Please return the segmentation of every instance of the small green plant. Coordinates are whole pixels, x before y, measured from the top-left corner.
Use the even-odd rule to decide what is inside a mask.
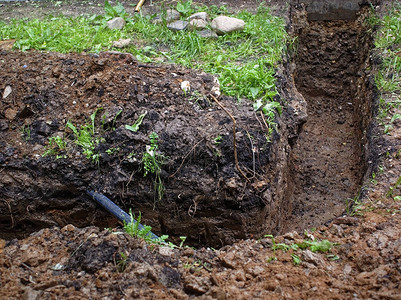
[[[393,196],[394,190],[396,190],[401,184],[401,175],[397,180],[395,184],[391,187],[389,189],[386,195],[386,197],[390,198],[391,197]]]
[[[216,145],[220,145],[222,141],[222,139],[223,139],[221,135],[218,135],[213,141],[214,144]]]
[[[109,20],[116,17],[120,17],[125,19],[128,17],[128,13],[126,11],[124,7],[121,3],[117,1],[115,6],[111,6],[111,4],[106,0],[105,1],[104,6],[105,12],[105,16],[106,20]]]
[[[150,141],[150,145],[146,145],[146,150],[143,155],[142,160],[144,171],[144,177],[150,174],[154,174],[154,186],[156,193],[157,198],[159,201],[162,199],[164,191],[164,187],[163,183],[161,179],[161,167],[164,162],[165,157],[157,151],[158,149],[158,135],[153,131],[149,136]]]
[[[291,256],[293,260],[293,264],[297,266],[298,265],[302,262],[301,258],[297,255],[293,253],[292,255],[291,253]]]
[[[98,111],[102,110],[102,108],[98,108],[95,112],[91,114],[90,118],[91,122],[81,126],[79,130],[69,121],[67,122],[66,127],[73,131],[76,139],[75,142],[82,150],[87,159],[91,160],[94,164],[99,164],[100,154],[96,152],[95,147],[103,140],[95,137],[95,121],[96,115]]]
[[[345,210],[346,210],[347,215],[351,216],[355,216],[356,215],[361,216],[362,214],[362,203],[360,199],[360,195],[362,190],[362,188],[357,195],[353,198],[348,198],[345,200],[346,204]],[[372,178],[371,180],[372,184],[375,184],[376,180],[376,174],[374,173],[372,173]]]
[[[119,147],[112,147],[108,149],[107,148],[106,153],[109,155],[113,155],[117,153],[121,150]]]
[[[183,16],[187,16],[193,12],[192,5],[192,0],[191,0],[184,1],[179,1],[176,5],[176,10],[182,14]]]
[[[321,252],[323,253],[331,251],[332,248],[335,244],[327,240],[318,241],[314,240],[315,241],[309,241],[307,240],[300,243],[295,244],[301,249],[305,249],[309,248],[312,252]]]
[[[30,125],[25,125],[21,128],[21,132],[22,138],[25,142],[26,141],[30,140],[31,136],[31,130]]]
[[[265,235],[264,237],[271,238],[272,243],[271,249],[273,250],[273,259],[277,258],[276,257],[276,250],[280,250],[285,252],[290,250],[294,251],[308,249],[313,252],[319,252],[323,253],[330,252],[335,244],[327,240],[323,240],[319,241],[315,240],[305,240],[301,242],[288,245],[284,243],[276,243],[275,239],[273,235]],[[299,264],[302,260],[294,253],[291,254],[294,264]]]
[[[121,252],[119,253],[120,259],[117,260],[117,271],[120,272],[124,272],[128,264],[128,255],[123,252]]]
[[[42,156],[44,157],[48,156],[52,156],[56,155],[56,159],[63,158],[67,157],[65,156],[67,155],[60,155],[60,152],[66,150],[67,145],[65,141],[59,136],[53,136],[55,137],[50,137],[48,143],[47,148],[46,146],[45,151]]]
[[[138,228],[141,221],[141,213],[140,211],[137,220],[130,209],[129,213],[131,220],[129,223],[124,222],[124,231],[130,235],[139,238],[144,239],[147,243],[151,244],[167,246],[171,248],[177,248],[177,246],[171,242],[167,242],[168,235],[163,235],[156,239],[152,239],[149,234],[153,228],[151,226],[143,225],[143,228]],[[180,237],[181,241],[180,248],[185,241],[186,237]]]
[[[137,132],[139,130],[139,126],[142,124],[143,120],[147,113],[147,110],[145,113],[141,114],[132,126],[130,125],[125,125],[125,127],[128,131],[129,130],[133,132]]]
[[[131,222],[128,223],[124,222],[124,230],[130,235],[136,237],[145,239],[148,243],[153,241],[151,238],[149,233],[151,232],[152,228],[151,226],[144,225],[143,228],[140,228],[139,225],[141,221],[141,213],[140,211],[137,220],[130,209],[129,214],[131,218]]]
[[[179,248],[183,248],[183,246],[187,238],[186,236],[181,236],[179,237],[181,241],[179,247]]]
[[[191,272],[195,273],[199,273],[202,269],[205,269],[209,271],[210,273],[211,269],[211,265],[210,264],[199,259],[197,259],[192,262],[185,262],[183,266],[183,267],[187,269],[191,269]]]

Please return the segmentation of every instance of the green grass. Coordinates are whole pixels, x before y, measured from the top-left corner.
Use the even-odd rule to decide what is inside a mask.
[[[225,35],[215,39],[205,39],[190,31],[172,32],[163,24],[156,25],[151,22],[153,16],[143,16],[137,13],[132,17],[128,16],[121,7],[111,7],[105,6],[105,15],[101,16],[80,17],[50,16],[42,20],[19,19],[6,23],[0,21],[0,40],[16,38],[15,49],[26,50],[31,49],[64,53],[73,52],[95,52],[112,50],[112,42],[124,38],[132,38],[136,44],[122,50],[130,52],[140,60],[146,62],[164,61],[170,63],[176,63],[189,68],[201,69],[210,73],[219,75],[222,93],[239,98],[245,97],[250,99],[262,101],[263,105],[270,103],[277,94],[275,85],[274,70],[280,60],[288,41],[284,20],[271,14],[268,8],[260,6],[256,15],[245,11],[232,16],[242,19],[247,23],[244,31]],[[180,4],[182,9],[189,12],[206,11],[213,17],[220,13],[227,13],[225,7],[207,6],[198,7],[192,6],[188,8],[188,1]],[[123,30],[109,30],[106,25],[107,20],[116,15],[121,15],[128,21]],[[278,105],[263,107],[265,112],[274,110]],[[271,112],[268,119],[272,119]]]
[[[375,79],[378,88],[382,94],[388,95],[380,98],[380,105],[379,118],[384,119],[393,108],[401,107],[401,100],[399,96],[401,89],[401,9],[401,2],[396,2],[388,14],[380,19],[374,18],[372,23],[379,26],[375,38],[375,46],[379,54],[381,65]],[[388,132],[390,128],[386,128],[385,131]]]

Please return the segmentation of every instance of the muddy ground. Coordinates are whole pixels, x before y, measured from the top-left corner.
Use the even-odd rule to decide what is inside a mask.
[[[237,119],[236,142],[239,166],[246,178],[238,171],[234,157],[232,120],[211,96],[215,80],[213,75],[172,66],[139,64],[128,54],[104,53],[97,55],[1,51],[0,91],[2,96],[8,85],[13,91],[2,100],[0,114],[0,192],[2,196],[0,207],[0,294],[2,298],[29,299],[119,299],[123,298],[185,299],[195,297],[226,299],[368,299],[397,299],[401,297],[401,204],[393,199],[401,193],[398,187],[389,193],[400,175],[400,120],[395,122],[390,135],[381,135],[383,129],[376,123],[377,97],[372,79],[372,40],[360,21],[309,22],[302,7],[291,7],[281,3],[275,11],[287,11],[288,29],[299,37],[298,54],[286,57],[277,72],[277,83],[284,109],[270,143],[265,139],[266,127],[261,116],[253,112],[250,103],[222,96],[218,101]],[[143,212],[143,222],[152,226],[156,234],[169,234],[176,243],[182,234],[188,237],[187,244],[198,248],[173,249],[150,245],[120,232],[119,224],[85,194],[85,190],[96,190],[104,193],[124,209]],[[153,131],[159,134],[159,152],[165,156],[161,177],[164,187],[163,197],[158,199],[154,187],[154,177],[144,175],[140,161]],[[64,126],[68,120],[78,127],[90,121],[90,115],[99,108],[95,122],[95,136],[100,140],[95,150],[99,155],[99,164],[86,159],[74,141],[74,134]],[[313,252],[309,249],[284,251],[262,236],[269,233],[278,234],[274,243],[299,244],[306,240],[328,240],[334,244],[329,252]],[[62,136],[68,143],[67,148],[57,153],[62,158],[42,157],[51,136]],[[139,131],[134,133],[124,127],[134,123],[143,112],[147,112]],[[179,86],[186,79],[198,93],[185,94]],[[360,202],[347,209],[345,199],[357,197],[360,190]],[[228,5],[232,10],[241,9],[242,1],[230,1]],[[2,8],[13,7],[12,12],[17,12],[15,4],[3,4]],[[21,13],[33,7],[21,5]],[[295,264],[293,253],[302,260]],[[47,9],[37,9],[39,16]]]

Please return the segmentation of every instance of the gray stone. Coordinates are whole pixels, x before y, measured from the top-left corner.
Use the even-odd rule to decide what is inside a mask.
[[[165,20],[169,23],[170,22],[175,21],[180,19],[180,13],[177,11],[173,9],[168,9],[166,12]]]
[[[217,38],[218,36],[215,32],[208,29],[204,29],[204,30],[197,32],[198,35],[203,38]]]
[[[205,20],[199,19],[194,19],[190,21],[189,22],[189,28],[192,29],[205,29],[207,26],[207,22]]]
[[[189,23],[186,21],[179,20],[177,21],[176,21],[167,25],[168,28],[173,31],[181,31],[186,29]]]
[[[151,22],[154,24],[160,24],[164,21],[168,23],[170,23],[172,22],[180,19],[180,13],[177,11],[173,9],[168,9],[165,14],[156,16],[157,17],[153,18]]]
[[[131,43],[131,39],[120,39],[117,41],[113,41],[113,42],[112,46],[118,48],[123,48],[129,46]]]
[[[245,22],[243,20],[235,18],[224,16],[219,16],[212,21],[211,25],[212,29],[216,31],[216,33],[221,35],[223,34],[232,32],[237,31],[241,31],[243,30],[245,26]]]
[[[187,18],[189,19],[186,20],[192,20],[196,19],[200,20],[207,21],[208,17],[208,14],[205,12],[199,12],[194,14]]]
[[[107,25],[109,29],[114,30],[112,29],[116,29],[120,30],[123,29],[126,23],[124,19],[120,17],[116,17],[107,22]]]
[[[325,261],[323,259],[320,255],[309,250],[305,250],[302,255],[304,261],[321,267],[325,265]]]

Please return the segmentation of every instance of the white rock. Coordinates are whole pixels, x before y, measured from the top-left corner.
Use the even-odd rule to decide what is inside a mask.
[[[112,45],[114,47],[119,48],[123,48],[129,46],[131,43],[131,39],[119,39],[118,41],[114,41]]]
[[[122,30],[126,23],[124,19],[120,17],[116,17],[107,22],[107,25],[110,30],[117,29]]]
[[[216,31],[216,33],[221,34],[229,33],[235,31],[241,31],[243,30],[245,26],[245,22],[243,20],[235,18],[224,16],[219,16],[214,19],[211,24],[212,29]]]
[[[4,90],[3,95],[3,99],[7,98],[10,94],[11,94],[12,90],[11,86],[7,85]]]

